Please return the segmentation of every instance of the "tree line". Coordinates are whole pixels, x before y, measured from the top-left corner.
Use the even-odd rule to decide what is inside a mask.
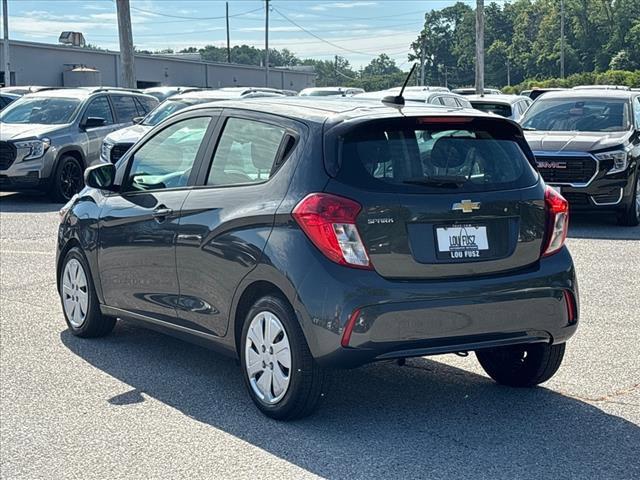
[[[546,84],[560,85],[570,83],[569,78],[578,79],[577,74],[592,73],[588,78],[597,79],[595,74],[612,70],[640,71],[640,0],[565,0],[565,73],[568,79],[558,79],[560,72],[560,0],[513,0],[502,4],[492,3],[485,6],[485,85],[494,86],[539,84],[541,80],[550,79]],[[410,47],[409,62],[425,61],[425,83],[429,85],[469,86],[474,84],[475,66],[475,11],[470,4],[459,2],[451,6],[426,12],[424,27]],[[381,54],[364,67],[356,69],[344,57],[338,56],[325,60],[298,57],[290,49],[269,49],[269,64],[274,67],[313,66],[318,86],[338,85],[355,86],[372,91],[400,85],[406,75],[387,54]],[[231,48],[231,62],[261,66],[264,62],[264,50],[249,45],[238,45]],[[227,62],[227,48],[208,45],[203,48],[189,47],[176,53],[199,53],[204,61]],[[617,78],[634,82],[637,76],[613,75]],[[175,53],[169,49],[155,52],[141,50],[142,53]]]
[[[504,4],[490,3],[485,8],[485,84],[499,86],[521,83],[526,79],[537,80],[560,76],[561,43],[560,28],[561,17],[560,0],[515,0]],[[640,70],[640,0],[564,0],[565,16],[565,75],[570,75],[585,72],[602,72],[608,70]],[[473,85],[475,68],[475,11],[470,5],[459,2],[449,7],[425,13],[425,26],[413,45],[409,60],[419,60],[423,54],[426,61],[426,83],[442,85],[445,81],[452,86]]]

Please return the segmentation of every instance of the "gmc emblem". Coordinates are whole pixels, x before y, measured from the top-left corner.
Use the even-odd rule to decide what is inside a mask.
[[[567,164],[566,162],[556,161],[550,162],[552,161],[536,161],[536,163],[538,168],[547,169],[565,169],[567,168]]]

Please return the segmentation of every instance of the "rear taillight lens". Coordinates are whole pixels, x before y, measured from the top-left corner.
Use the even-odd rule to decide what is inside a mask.
[[[371,269],[369,258],[356,226],[356,218],[361,209],[361,205],[352,200],[326,193],[313,193],[304,198],[293,210],[292,216],[309,238],[320,251],[331,260],[339,264],[360,268]]]
[[[547,186],[545,192],[545,205],[547,217],[547,227],[545,248],[543,250],[543,256],[552,255],[561,249],[565,242],[568,231],[569,219],[569,205],[565,198],[553,189]]]

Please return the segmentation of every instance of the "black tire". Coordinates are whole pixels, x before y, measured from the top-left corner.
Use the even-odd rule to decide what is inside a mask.
[[[532,387],[548,380],[554,375],[560,366],[565,352],[565,343],[552,345],[540,343],[534,344],[518,345],[475,351],[480,364],[487,374],[499,384],[515,387]]]
[[[79,248],[75,247],[69,250],[64,259],[61,269],[58,288],[61,300],[63,313],[68,327],[72,334],[79,337],[88,338],[105,336],[113,330],[116,322],[116,318],[102,315],[88,264],[85,257]],[[74,325],[65,307],[65,299],[68,295],[64,288],[66,267],[72,260],[77,261],[83,270],[86,280],[87,305],[84,320],[80,325]]]
[[[279,420],[292,420],[309,416],[317,407],[321,399],[326,377],[325,371],[317,365],[311,354],[303,333],[293,310],[287,301],[277,296],[265,296],[255,303],[246,316],[243,327],[239,346],[243,379],[251,398],[261,412],[270,417]],[[252,320],[262,312],[269,312],[273,314],[281,321],[289,341],[291,354],[291,366],[289,370],[290,380],[285,395],[276,403],[266,403],[253,391],[246,365],[247,361],[245,350],[249,328]]]
[[[638,226],[640,223],[640,206],[638,203],[638,199],[640,195],[640,170],[636,173],[634,191],[630,202],[623,211],[619,211],[617,216],[618,224],[622,226]]]
[[[59,160],[52,179],[50,194],[53,200],[57,202],[67,202],[73,195],[81,190],[84,186],[84,169],[82,163],[76,158],[70,155],[63,155]]]

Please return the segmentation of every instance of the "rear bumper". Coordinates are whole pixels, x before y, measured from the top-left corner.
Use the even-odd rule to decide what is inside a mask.
[[[322,365],[328,367],[349,368],[377,360],[474,350],[512,344],[541,342],[562,343],[568,340],[577,329],[579,305],[578,290],[572,259],[567,249],[563,248],[560,252],[516,273],[461,279],[418,281],[390,281],[371,271],[361,271],[339,266],[312,254],[305,263],[306,275],[296,289],[297,294],[292,301],[313,356]],[[358,312],[347,348],[340,344],[353,312]],[[570,319],[567,298],[572,299],[575,315]]]

